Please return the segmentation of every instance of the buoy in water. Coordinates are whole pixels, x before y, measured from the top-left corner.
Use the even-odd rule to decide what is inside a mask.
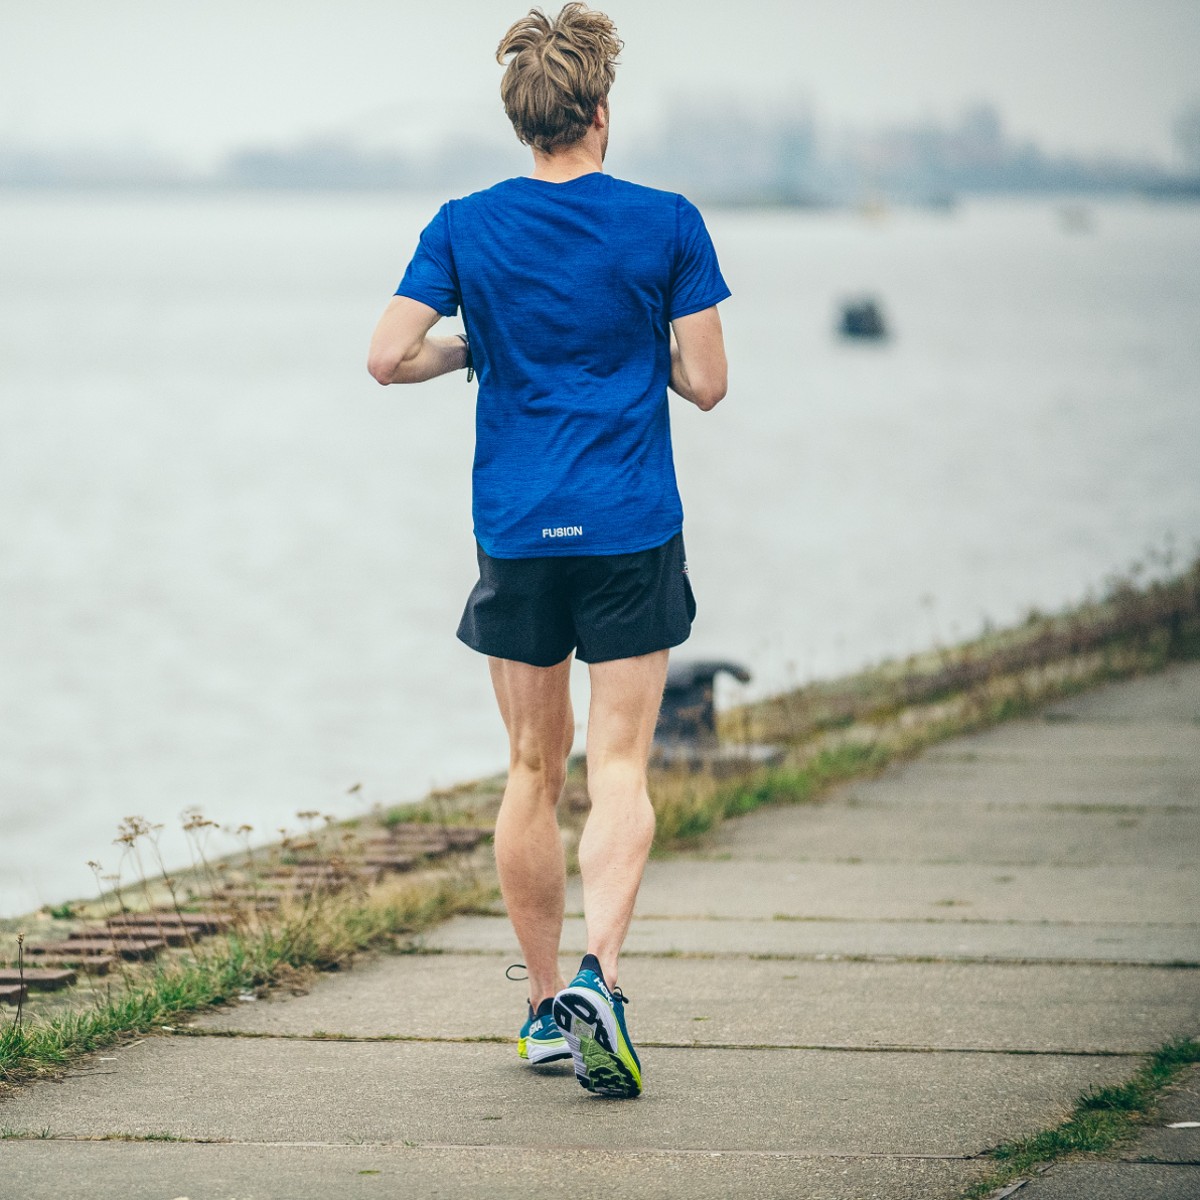
[[[846,338],[881,340],[889,336],[881,307],[873,298],[864,298],[859,300],[849,301],[843,304],[839,325],[839,332]]]

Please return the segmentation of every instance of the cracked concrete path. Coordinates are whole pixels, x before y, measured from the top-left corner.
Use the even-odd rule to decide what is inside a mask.
[[[845,786],[818,804],[771,809],[729,822],[693,853],[650,863],[622,971],[632,1034],[644,1052],[647,1092],[638,1102],[607,1102],[585,1094],[562,1065],[530,1071],[514,1053],[524,990],[503,980],[503,967],[520,956],[503,916],[458,917],[425,936],[409,955],[380,959],[324,980],[306,997],[239,1005],[85,1064],[60,1083],[31,1087],[1,1106],[0,1195],[28,1198],[243,1200],[329,1196],[811,1197],[815,1200],[952,1200],[989,1171],[988,1147],[1061,1121],[1084,1089],[1125,1080],[1164,1039],[1200,1034],[1200,666],[1185,666],[1055,705],[1036,718],[949,742],[877,779]],[[1195,1196],[1195,1140],[1161,1126],[1149,1131],[1138,1161],[1062,1164],[1030,1185],[1030,1196]],[[564,971],[584,945],[577,915],[564,931]]]
[[[1022,1200],[1072,1200],[1082,1196],[1092,1200],[1150,1200],[1200,1196],[1200,1063],[1192,1067],[1169,1089],[1153,1119],[1143,1126],[1134,1143],[1120,1147],[1104,1161],[1058,1163],[1033,1180],[1019,1193]]]

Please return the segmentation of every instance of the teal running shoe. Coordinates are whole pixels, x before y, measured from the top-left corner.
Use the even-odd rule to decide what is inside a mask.
[[[531,1005],[527,1004],[528,1017],[521,1029],[518,1042],[518,1056],[533,1065],[540,1065],[568,1058],[571,1052],[551,1012],[552,998],[547,998],[540,1004],[536,1014]]]
[[[571,1051],[577,1080],[587,1090],[613,1098],[635,1098],[642,1090],[641,1064],[629,1038],[624,1016],[624,1007],[628,1001],[619,988],[611,991],[606,985],[598,960],[592,955],[585,955],[575,979],[553,999],[553,1017]]]

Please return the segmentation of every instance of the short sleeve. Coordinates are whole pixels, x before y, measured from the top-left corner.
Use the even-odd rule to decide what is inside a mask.
[[[443,205],[423,231],[412,259],[395,294],[408,297],[428,305],[445,317],[454,316],[457,312],[461,297],[450,241],[448,205]]]
[[[731,293],[721,274],[714,247],[699,210],[681,195],[677,200],[677,243],[670,301],[668,308],[669,319],[673,320],[708,308],[729,297]]]

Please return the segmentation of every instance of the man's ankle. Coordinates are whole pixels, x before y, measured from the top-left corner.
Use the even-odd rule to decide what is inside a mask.
[[[617,967],[617,961],[615,957],[607,961],[599,956],[589,952],[584,956],[579,970],[590,970],[600,975],[607,987],[611,990],[616,985]]]

